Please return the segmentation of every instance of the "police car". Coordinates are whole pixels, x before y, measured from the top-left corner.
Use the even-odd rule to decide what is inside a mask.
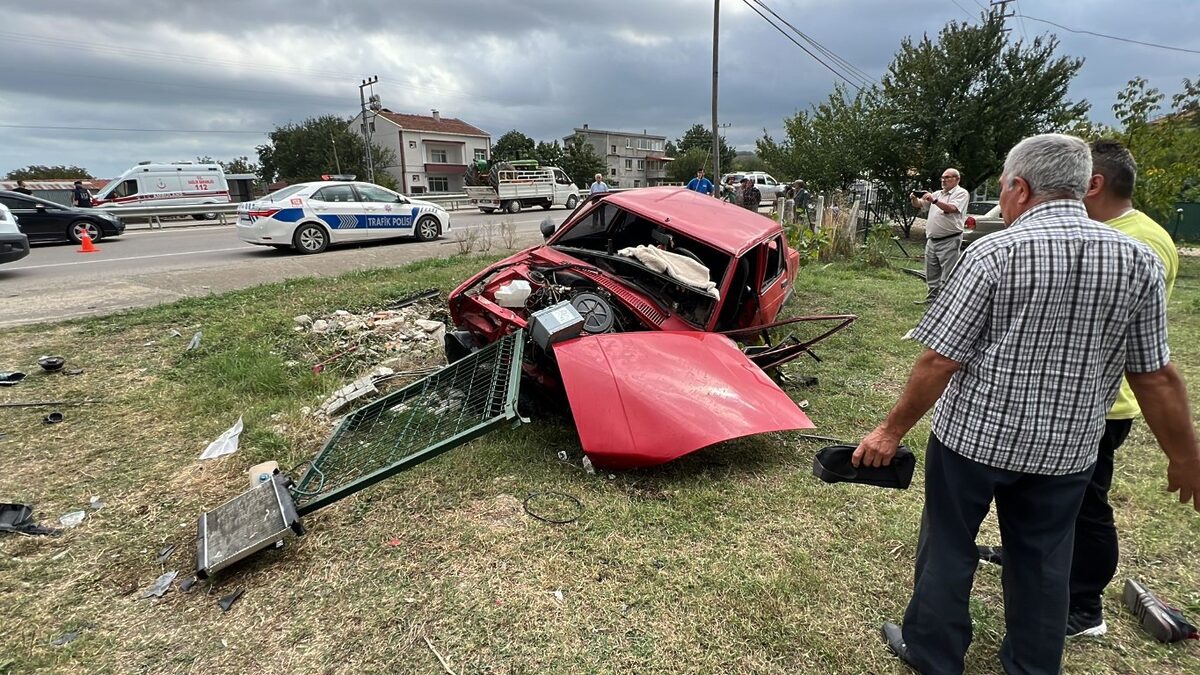
[[[239,205],[236,230],[240,239],[249,243],[284,248],[290,247],[303,254],[321,253],[331,244],[361,241],[372,241],[398,237],[414,237],[421,241],[431,241],[450,231],[450,216],[440,205],[407,197],[377,185],[349,180],[327,180],[287,186],[258,200]]]

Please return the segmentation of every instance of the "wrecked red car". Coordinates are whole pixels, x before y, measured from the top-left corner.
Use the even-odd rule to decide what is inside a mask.
[[[545,227],[546,243],[516,254],[481,271],[452,292],[448,302],[455,329],[446,336],[447,358],[452,362],[519,329],[530,334],[532,347],[525,351],[524,374],[547,389],[565,391],[584,451],[595,465],[608,468],[630,468],[659,464],[715,443],[752,434],[814,426],[765,371],[811,351],[811,345],[854,321],[851,315],[804,317],[776,322],[791,293],[798,268],[798,254],[788,246],[780,224],[762,215],[681,188],[647,188],[599,195],[587,200],[556,230]],[[812,339],[772,341],[772,330],[814,320],[832,322],[833,327]]]

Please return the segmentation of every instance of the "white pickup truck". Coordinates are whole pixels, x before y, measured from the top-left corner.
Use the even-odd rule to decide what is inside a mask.
[[[464,187],[469,202],[485,213],[492,213],[498,209],[517,214],[522,208],[537,206],[548,209],[555,205],[561,205],[573,210],[579,201],[579,190],[562,169],[554,167],[520,168],[498,170],[495,174],[494,187],[490,185]]]

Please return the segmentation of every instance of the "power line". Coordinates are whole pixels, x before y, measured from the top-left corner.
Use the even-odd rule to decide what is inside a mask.
[[[1017,14],[1019,21],[1019,25],[1021,30],[1022,38],[1024,41],[1028,42],[1028,36],[1024,19],[1020,12],[1020,6],[1017,0],[1013,0],[1014,6],[1016,9],[1015,13]]]
[[[853,82],[844,75],[836,70],[823,60],[799,42],[776,24],[748,0],[743,0],[744,4],[749,7],[765,21],[773,27],[798,47],[819,63],[836,76],[857,90],[861,90],[861,87]]]
[[[1200,54],[1200,50],[1196,50],[1141,41],[1105,34],[1087,30],[1075,29],[1047,20],[1019,13],[1018,16],[1031,20],[1051,25],[1066,31],[1073,33],[1089,35],[1123,42],[1167,50],[1195,54]]]
[[[268,131],[236,130],[188,129],[158,129],[136,128],[117,128],[95,127],[36,125],[0,124],[0,128],[27,129],[65,130],[80,131],[103,131],[126,132],[175,133],[203,133],[226,134],[246,134],[265,135],[273,132]]]
[[[754,0],[755,2],[808,43],[816,49],[824,54],[847,72],[853,75],[865,86],[874,83],[873,79],[866,73],[835,53],[830,50],[810,36],[801,31],[768,6],[763,0]]]
[[[949,0],[972,20],[976,17],[973,15],[966,9],[956,0]]]

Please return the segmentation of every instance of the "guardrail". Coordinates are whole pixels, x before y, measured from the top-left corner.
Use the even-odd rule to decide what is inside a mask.
[[[149,220],[151,228],[162,228],[162,218],[167,217],[215,214],[221,224],[227,224],[226,215],[235,214],[239,205],[238,203],[175,205],[141,206],[128,206],[104,208],[103,210],[124,219],[135,218],[144,218]]]

